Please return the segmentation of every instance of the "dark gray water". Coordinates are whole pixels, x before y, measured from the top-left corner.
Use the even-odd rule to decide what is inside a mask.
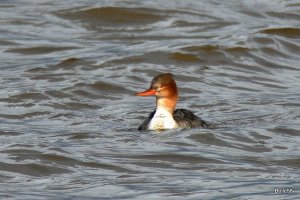
[[[0,1],[0,142],[0,199],[218,199],[300,199],[300,63],[300,1],[263,0],[247,1],[94,1],[62,1],[38,0],[18,1]],[[134,96],[135,92],[146,89],[154,76],[168,71],[175,75],[180,94],[179,107],[191,110],[215,126],[210,129],[169,130],[162,132],[137,132],[137,126],[155,107],[154,98],[141,98]]]

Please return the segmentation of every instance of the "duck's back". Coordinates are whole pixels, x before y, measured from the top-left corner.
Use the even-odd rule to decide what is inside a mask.
[[[174,116],[173,114],[174,119],[179,127],[182,128],[193,128],[200,127],[204,128],[208,127],[208,124],[203,120],[199,117],[194,114],[190,111],[185,109],[178,109],[174,111]]]

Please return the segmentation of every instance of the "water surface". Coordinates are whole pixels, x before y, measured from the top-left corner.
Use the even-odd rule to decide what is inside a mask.
[[[300,1],[164,1],[70,1],[28,0],[24,1],[1,1],[0,6],[0,77],[0,156],[0,197],[10,199],[224,199],[300,199],[300,193],[300,136],[300,56]],[[153,76],[167,72],[174,73],[181,97],[177,107],[191,110],[215,126],[209,129],[182,129],[159,132],[138,132],[137,128],[143,119],[155,108],[154,98],[141,98],[134,96],[135,92],[147,89]],[[292,194],[276,194],[275,189],[292,189]]]

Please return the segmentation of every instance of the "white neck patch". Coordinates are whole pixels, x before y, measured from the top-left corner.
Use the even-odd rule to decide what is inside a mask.
[[[178,126],[174,119],[172,114],[169,111],[162,107],[157,107],[155,114],[149,124],[148,129],[151,130],[169,129],[177,128]]]

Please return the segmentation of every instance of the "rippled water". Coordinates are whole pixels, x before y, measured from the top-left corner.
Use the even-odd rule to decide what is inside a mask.
[[[233,1],[75,1],[28,0],[24,1],[0,1],[0,67],[1,71],[0,88],[0,156],[0,197],[10,199],[300,199],[300,193],[300,89],[300,2],[275,0]],[[178,107],[189,109],[215,126],[209,129],[170,130],[161,132],[137,132],[137,126],[155,107],[154,98],[135,98],[134,93],[147,88],[153,76],[164,72],[172,72],[176,78],[180,94]],[[275,194],[282,188],[293,190],[291,194]]]

